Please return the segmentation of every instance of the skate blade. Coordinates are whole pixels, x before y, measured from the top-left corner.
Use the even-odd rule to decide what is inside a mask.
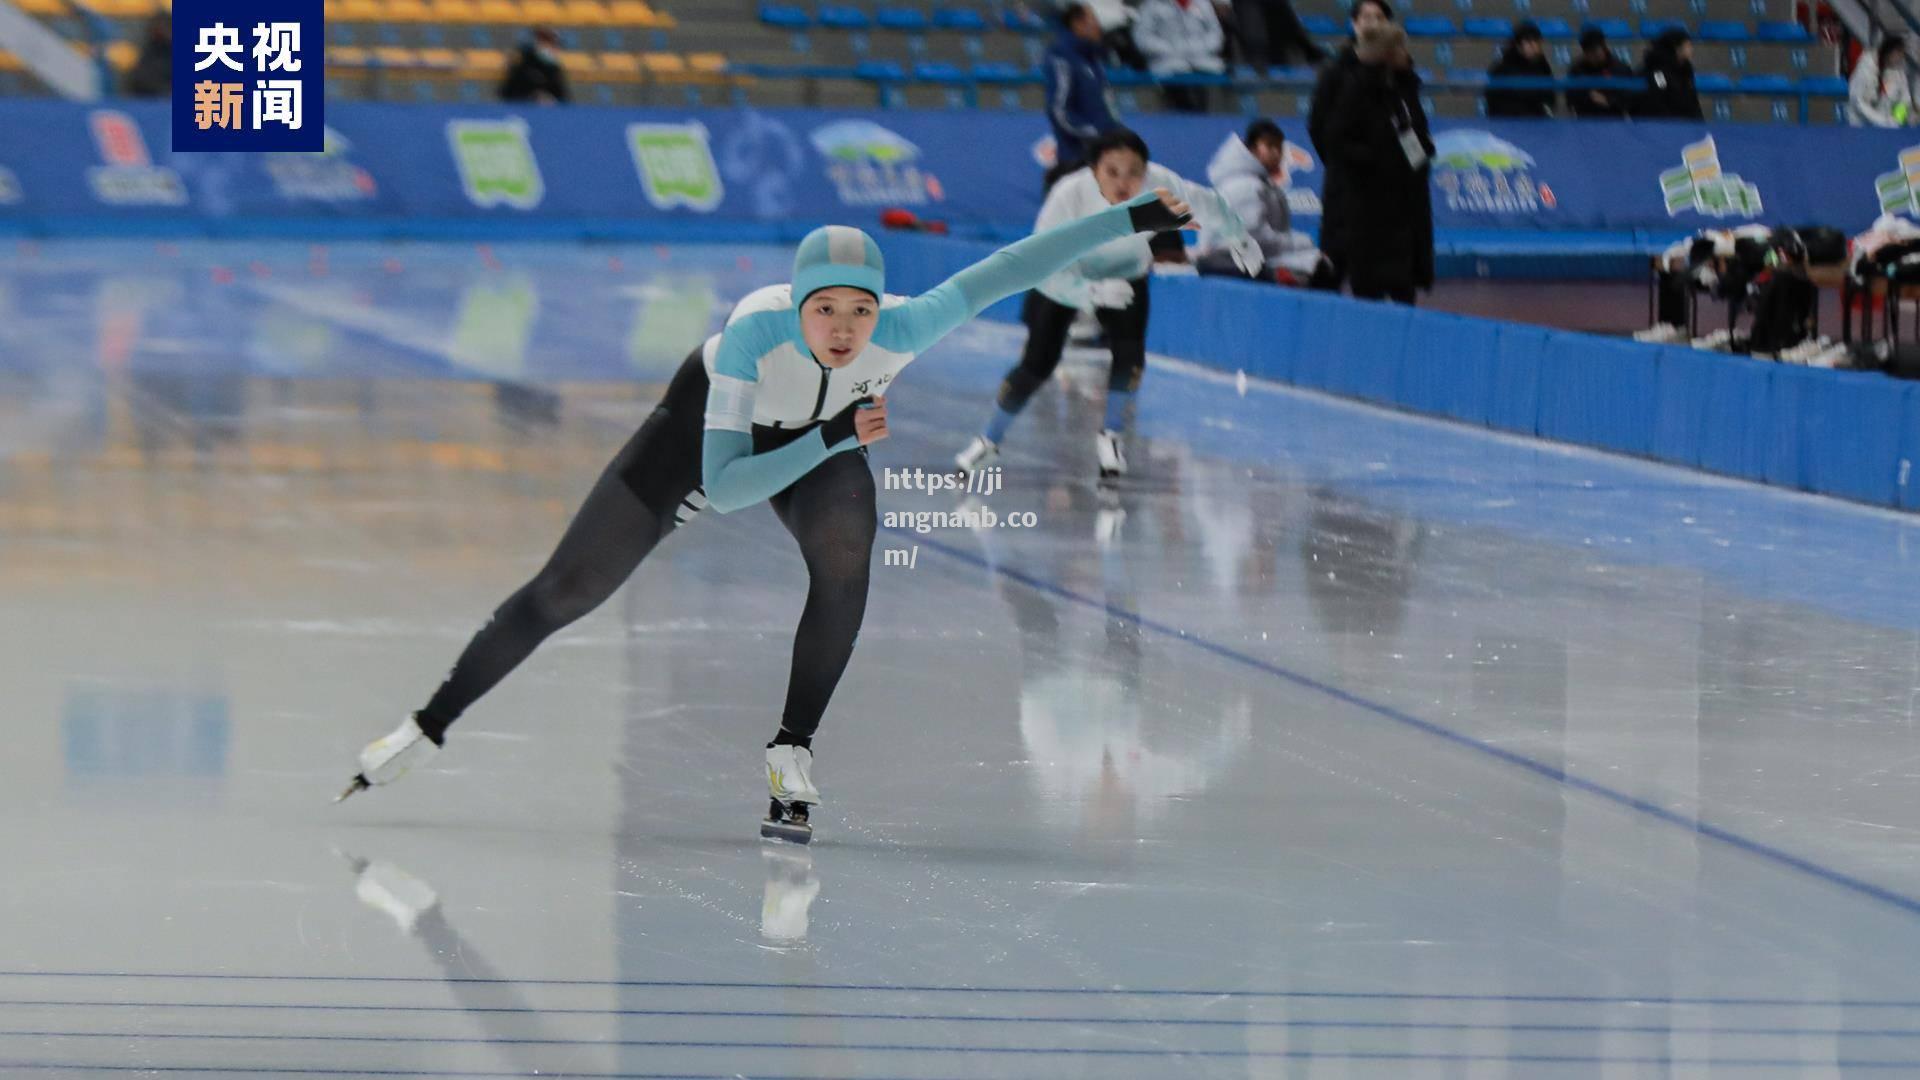
[[[803,845],[810,843],[812,832],[811,825],[785,822],[763,821],[760,832],[764,839],[778,840]]]
[[[363,775],[357,775],[344,791],[333,800],[336,805],[344,801],[349,797],[360,791],[368,789],[371,785],[366,780]]]

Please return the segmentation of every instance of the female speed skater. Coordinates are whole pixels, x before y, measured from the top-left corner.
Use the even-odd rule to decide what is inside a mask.
[[[1144,373],[1148,302],[1147,275],[1154,260],[1147,235],[1132,235],[1108,243],[1047,278],[1027,296],[1021,316],[1029,331],[1022,358],[1008,373],[999,389],[996,410],[982,432],[955,457],[955,467],[962,475],[993,464],[1007,431],[1034,393],[1053,373],[1062,355],[1072,323],[1080,311],[1094,312],[1108,339],[1112,356],[1103,428],[1096,437],[1096,455],[1103,480],[1123,475],[1127,468],[1121,442],[1127,413]],[[1064,177],[1050,191],[1035,222],[1036,234],[1103,212],[1137,197],[1144,188],[1165,188],[1190,203],[1201,227],[1218,231],[1238,265],[1251,276],[1263,263],[1261,251],[1232,207],[1212,189],[1187,181],[1163,166],[1151,163],[1145,141],[1125,128],[1110,131],[1090,143],[1087,166]]]
[[[686,357],[661,401],[600,477],[544,567],[491,615],[425,707],[360,752],[358,773],[341,797],[395,780],[439,751],[450,725],[555,632],[596,608],[625,581],[660,540],[707,505],[725,514],[765,500],[798,543],[809,573],[808,596],[796,631],[784,712],[766,755],[771,804],[763,835],[806,842],[809,808],[821,799],[810,777],[812,737],[852,653],[868,595],[870,553],[876,530],[875,491],[865,447],[889,434],[883,389],[918,355],[992,303],[1036,284],[1101,245],[1136,234],[1178,229],[1192,218],[1186,202],[1161,190],[1011,244],[916,298],[886,295],[883,264],[876,242],[857,228],[830,225],[808,234],[796,251],[791,283],[761,288],[739,301],[723,330]]]

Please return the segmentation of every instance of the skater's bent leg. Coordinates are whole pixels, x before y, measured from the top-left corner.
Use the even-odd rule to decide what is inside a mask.
[[[1102,309],[1098,315],[1109,340],[1112,358],[1103,426],[1106,431],[1123,431],[1127,413],[1140,386],[1146,361],[1145,340],[1149,310],[1147,280],[1142,278],[1132,282],[1135,300],[1130,307],[1118,310]]]
[[[695,479],[680,454],[649,455],[650,449],[662,449],[661,428],[650,418],[602,474],[545,566],[497,609],[464,650],[449,675],[417,718],[422,731],[437,742],[443,741],[446,729],[471,705],[501,681],[549,636],[595,609],[618,588],[673,525],[671,506],[663,513],[647,506],[624,477],[646,467],[650,456],[659,459],[658,467],[689,471],[682,486],[691,491]]]
[[[809,575],[809,592],[795,637],[788,693],[777,742],[808,747],[851,656],[864,617],[869,585],[871,553],[877,526],[875,488],[865,453],[844,453],[833,456],[773,500],[774,511],[799,544]]]
[[[1031,397],[1052,374],[1061,359],[1077,310],[1054,302],[1036,290],[1029,293],[1023,309],[1023,319],[1028,329],[1028,336],[1021,360],[1006,376],[999,391],[996,411],[983,434],[988,441],[998,444]]]

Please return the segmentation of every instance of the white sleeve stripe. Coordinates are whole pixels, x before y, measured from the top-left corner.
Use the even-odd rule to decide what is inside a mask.
[[[710,376],[710,389],[704,423],[706,428],[751,433],[756,386],[753,382],[715,373]]]

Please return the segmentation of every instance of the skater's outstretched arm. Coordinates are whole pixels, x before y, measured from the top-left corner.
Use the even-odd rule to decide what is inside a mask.
[[[1157,232],[1180,227],[1191,218],[1190,208],[1172,192],[1147,192],[1125,203],[1033,235],[1007,246],[953,276],[936,288],[885,312],[872,340],[882,348],[918,354],[998,300],[1032,288],[1105,243],[1140,232]]]

